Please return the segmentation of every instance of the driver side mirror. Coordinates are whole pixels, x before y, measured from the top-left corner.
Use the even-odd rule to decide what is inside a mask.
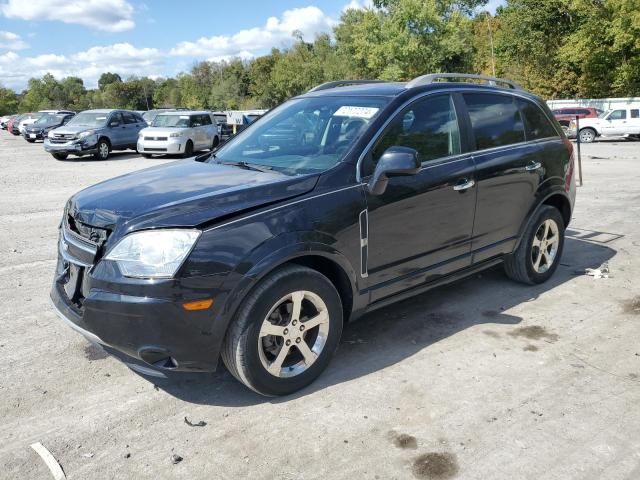
[[[396,176],[405,176],[414,175],[418,173],[421,167],[421,163],[419,159],[419,155],[417,151],[411,148],[398,146],[394,146],[387,149],[383,154],[377,164],[374,172],[368,183],[368,190],[373,195],[380,195],[384,193],[388,184],[388,178]]]

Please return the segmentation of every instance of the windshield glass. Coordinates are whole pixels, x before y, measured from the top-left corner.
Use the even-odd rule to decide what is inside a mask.
[[[35,124],[40,125],[60,122],[63,116],[49,113],[47,113],[39,118],[35,123]]]
[[[96,127],[100,127],[105,126],[109,114],[107,113],[85,112],[81,112],[70,120],[67,124],[69,126],[79,126]]]
[[[151,125],[153,127],[166,127],[185,128],[191,125],[190,119],[190,115],[181,115],[177,114],[173,115],[166,115],[162,114],[156,116]]]
[[[325,171],[341,161],[352,145],[364,132],[367,126],[379,113],[388,102],[386,98],[374,97],[356,97],[350,96],[330,97],[322,97],[294,99],[271,111],[240,134],[236,138],[216,152],[215,158],[211,157],[208,162],[218,162],[243,163],[262,166],[290,175],[310,174]]]

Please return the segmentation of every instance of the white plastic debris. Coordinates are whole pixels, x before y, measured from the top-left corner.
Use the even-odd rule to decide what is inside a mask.
[[[610,271],[609,266],[607,261],[599,267],[595,269],[587,268],[585,270],[586,275],[594,277],[594,279],[606,278],[610,278]]]

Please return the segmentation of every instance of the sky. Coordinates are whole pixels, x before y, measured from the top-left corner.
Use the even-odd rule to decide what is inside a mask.
[[[364,8],[370,6],[372,0],[252,0],[216,2],[205,0],[0,0],[0,85],[19,91],[25,88],[29,78],[41,76],[48,72],[59,78],[72,75],[81,77],[88,88],[95,88],[100,74],[109,70],[124,77],[133,76],[168,77],[189,69],[194,63],[204,60],[222,60],[237,57],[248,59],[267,53],[272,47],[282,48],[292,44],[292,31],[301,30],[305,39],[312,40],[317,33],[330,32],[346,8]],[[505,0],[490,0],[486,9],[492,12]]]

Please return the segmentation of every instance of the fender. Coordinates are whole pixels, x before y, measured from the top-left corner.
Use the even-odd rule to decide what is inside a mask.
[[[559,177],[554,177],[547,182],[543,183],[536,196],[538,200],[534,206],[530,210],[520,227],[517,240],[514,248],[514,252],[519,247],[526,229],[540,209],[550,197],[560,194],[567,199],[569,205],[571,205],[571,201],[564,187],[564,182],[560,185],[556,184],[553,180],[563,181]]]
[[[219,314],[215,326],[217,341],[222,342],[228,326],[242,302],[259,281],[279,267],[290,261],[304,257],[317,256],[325,258],[331,261],[341,268],[348,278],[354,305],[354,310],[363,308],[367,304],[368,296],[359,294],[356,271],[344,255],[335,247],[339,242],[327,234],[316,231],[297,231],[275,236],[264,242],[255,249],[239,263],[236,269],[228,275],[222,287],[228,294],[224,308]]]

